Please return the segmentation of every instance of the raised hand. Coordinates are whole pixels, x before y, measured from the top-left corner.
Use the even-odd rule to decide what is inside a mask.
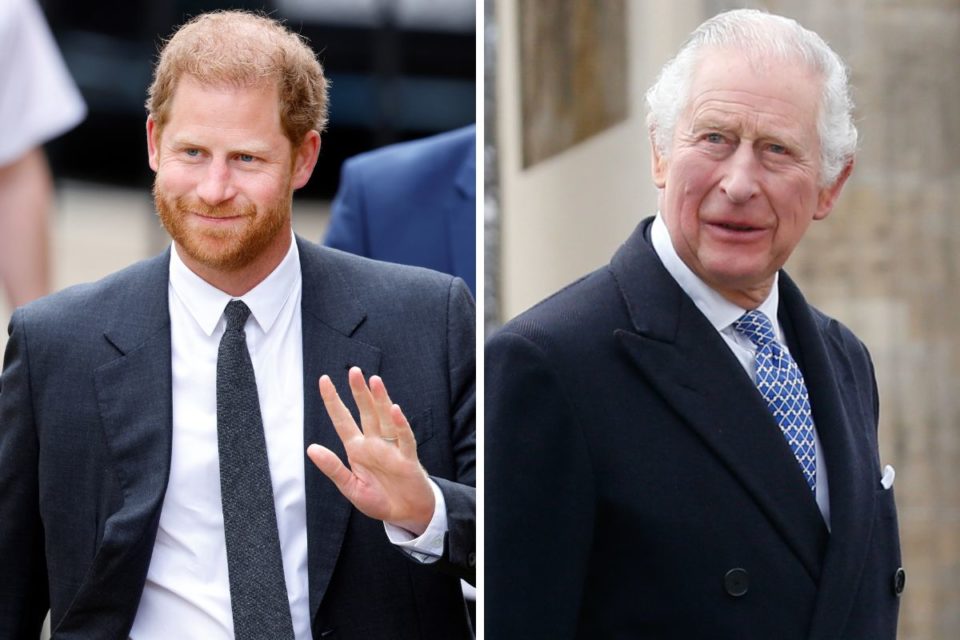
[[[345,448],[349,469],[331,450],[313,443],[307,449],[308,456],[354,506],[366,515],[400,527],[416,535],[424,532],[434,512],[434,498],[427,475],[418,460],[414,435],[400,407],[392,402],[380,376],[371,376],[368,386],[360,369],[354,366],[348,373],[349,384],[360,415],[359,427],[340,397],[330,378],[324,374],[319,381],[319,389],[326,409]]]

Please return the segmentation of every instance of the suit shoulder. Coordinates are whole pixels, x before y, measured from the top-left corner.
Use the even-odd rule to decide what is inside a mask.
[[[811,306],[811,312],[831,352],[835,354],[842,354],[838,360],[839,366],[845,367],[854,378],[862,381],[865,386],[873,387],[875,379],[875,370],[871,356],[866,345],[853,331],[840,321]]]
[[[398,143],[363,153],[348,159],[344,165],[344,175],[360,175],[364,181],[371,180],[381,177],[392,182],[397,181],[396,174],[430,175],[436,171],[453,171],[468,154],[472,155],[475,148],[475,128],[472,126],[420,139]]]
[[[424,268],[375,260],[329,247],[319,246],[301,239],[297,247],[307,259],[304,264],[304,276],[308,278],[310,269],[330,269],[339,273],[345,285],[359,298],[382,302],[396,302],[407,299],[437,298],[445,300],[452,293],[466,287],[462,280],[453,276]]]
[[[29,303],[19,310],[19,317],[35,328],[56,327],[59,332],[89,326],[91,321],[120,313],[135,313],[142,308],[142,303],[137,300],[145,293],[155,290],[159,293],[158,298],[165,296],[168,278],[169,250],[162,254],[133,264],[94,282],[74,285]]]
[[[499,332],[519,334],[536,343],[545,344],[549,342],[571,345],[589,343],[592,338],[612,334],[614,329],[626,322],[625,308],[616,282],[607,265],[579,278],[510,320],[501,328]]]
[[[835,318],[826,314],[817,308],[811,305],[810,308],[815,320],[823,333],[826,336],[837,346],[852,354],[858,354],[869,355],[867,347],[859,337],[848,327],[843,323]]]

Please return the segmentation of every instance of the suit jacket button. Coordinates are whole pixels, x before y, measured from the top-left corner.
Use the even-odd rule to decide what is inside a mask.
[[[749,586],[749,576],[747,571],[742,568],[734,568],[727,572],[724,578],[724,586],[725,590],[730,596],[737,597],[741,597],[747,593]]]
[[[905,587],[906,575],[905,570],[901,567],[896,570],[893,579],[893,591],[895,596],[900,597]]]

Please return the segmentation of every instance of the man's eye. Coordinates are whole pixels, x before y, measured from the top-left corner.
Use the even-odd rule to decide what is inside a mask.
[[[255,159],[253,155],[247,154],[240,154],[238,157],[241,162],[247,163],[251,162]]]
[[[767,146],[768,151],[775,154],[780,155],[784,155],[788,154],[788,150],[785,146],[778,144],[772,143]]]
[[[200,152],[198,149],[190,148],[191,149],[187,149],[183,152],[188,156],[191,157],[195,157],[199,156]]]
[[[722,144],[725,140],[722,134],[713,132],[715,133],[709,133],[704,136],[704,139],[708,142],[715,144]]]

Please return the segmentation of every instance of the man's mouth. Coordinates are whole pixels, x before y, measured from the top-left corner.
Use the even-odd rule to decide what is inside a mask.
[[[717,223],[717,225],[725,229],[736,231],[743,231],[741,232],[761,230],[759,229],[761,228],[743,224],[729,223]]]
[[[213,215],[202,213],[196,213],[196,215],[208,219],[213,219],[215,220],[239,218],[243,216],[239,213],[235,214],[223,214]]]

